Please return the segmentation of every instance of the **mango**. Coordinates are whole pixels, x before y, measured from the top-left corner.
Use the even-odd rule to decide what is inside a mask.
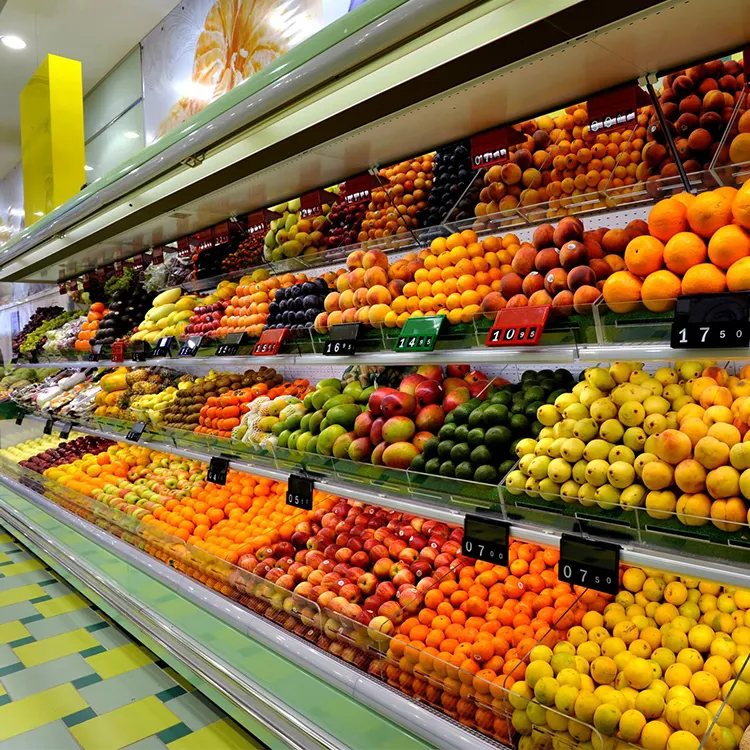
[[[310,441],[313,437],[312,432],[308,431],[301,434],[297,440],[296,445],[296,449],[303,452],[307,450],[307,447]]]
[[[182,297],[175,303],[177,311],[192,311],[197,304],[196,298],[186,296]]]
[[[322,409],[326,412],[337,406],[348,404],[355,404],[355,398],[350,394],[341,394],[328,399],[323,406]]]
[[[339,394],[339,393],[336,389],[323,387],[318,389],[312,394],[311,403],[312,408],[316,409],[321,409],[328,400]]]
[[[333,447],[334,444],[339,437],[347,432],[347,429],[340,425],[334,424],[325,428],[318,437],[317,446],[317,451],[319,454],[328,456],[332,455]]]
[[[166,303],[161,305],[153,307],[146,313],[146,320],[157,321],[162,318],[167,316],[176,309],[174,303]]]
[[[332,408],[326,414],[326,419],[330,425],[339,425],[346,428],[346,431],[353,429],[355,419],[361,412],[361,406],[354,404],[343,404]]]
[[[326,416],[326,412],[321,409],[312,414],[308,422],[308,427],[310,431],[313,435],[317,435],[320,431],[320,426]]]
[[[182,294],[182,291],[180,287],[176,287],[165,291],[156,296],[152,302],[152,307],[157,308],[166,304],[174,304],[179,300]]]
[[[332,451],[332,455],[337,458],[348,459],[349,457],[349,447],[357,438],[356,432],[350,431],[338,437],[333,445]]]
[[[342,384],[340,379],[336,378],[327,378],[318,382],[316,389],[319,390],[326,388],[333,388],[340,392],[342,391]]]

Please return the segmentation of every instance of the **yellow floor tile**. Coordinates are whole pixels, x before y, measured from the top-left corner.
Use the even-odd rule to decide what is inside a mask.
[[[0,707],[0,741],[2,741],[82,710],[88,707],[85,701],[71,684],[65,684],[10,703]]]
[[[1,682],[0,685],[0,696],[3,696],[7,694],[5,689],[2,684]]]
[[[89,607],[89,603],[77,594],[73,593],[39,603],[33,606],[46,618],[53,617],[58,615]]]
[[[256,743],[250,736],[243,732],[229,719],[223,719],[196,731],[167,745],[170,750],[205,750],[209,748],[244,749],[252,747],[259,749],[263,747],[260,743]]]
[[[155,661],[154,657],[138,644],[133,643],[86,658],[86,662],[105,680],[144,666]]]
[[[6,563],[11,561],[10,557],[7,554],[0,552],[0,563]]]
[[[17,621],[12,621],[4,624],[0,624],[0,644],[6,644],[24,638],[28,638],[31,634],[21,622]]]
[[[31,584],[0,592],[0,607],[1,607],[45,596],[47,592],[43,588],[36,584]]]
[[[173,713],[155,696],[150,696],[70,728],[71,733],[84,750],[118,750],[179,723],[180,719]]]
[[[43,569],[45,568],[44,564],[38,560],[29,560],[9,565],[3,567],[1,572],[7,577]]]
[[[15,648],[14,652],[22,663],[28,668],[41,664],[75,653],[99,646],[99,642],[85,629],[79,629]]]
[[[14,538],[9,535],[5,534],[0,534],[0,543],[6,543],[15,542]]]

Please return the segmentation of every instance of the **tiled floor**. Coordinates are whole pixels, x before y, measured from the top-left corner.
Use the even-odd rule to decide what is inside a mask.
[[[264,747],[143,646],[133,641],[100,611],[56,577],[52,571],[0,528],[0,750],[138,750],[216,750]]]

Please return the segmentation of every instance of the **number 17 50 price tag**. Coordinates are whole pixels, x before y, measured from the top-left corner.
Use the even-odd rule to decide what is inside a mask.
[[[715,295],[693,295],[677,298],[671,332],[671,348],[746,348],[750,343],[750,296],[746,293],[727,293]]]

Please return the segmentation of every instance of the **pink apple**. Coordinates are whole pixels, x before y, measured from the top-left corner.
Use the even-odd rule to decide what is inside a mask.
[[[380,579],[382,579],[390,577],[390,571],[392,564],[390,557],[385,556],[374,563],[372,567],[372,572]]]
[[[405,584],[413,584],[416,579],[415,575],[409,568],[405,568],[398,571],[393,577],[393,581],[394,585],[399,586]]]

